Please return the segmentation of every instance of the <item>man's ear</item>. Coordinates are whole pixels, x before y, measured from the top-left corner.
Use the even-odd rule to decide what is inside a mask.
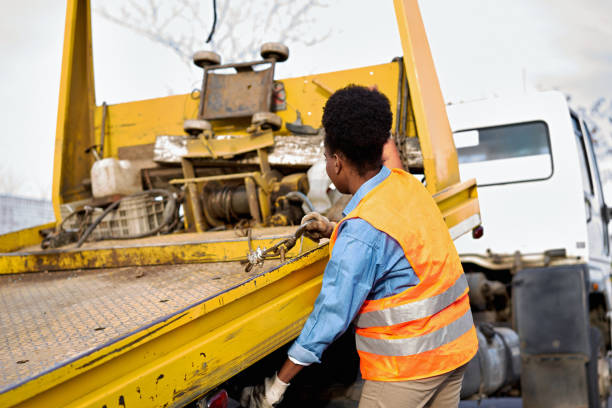
[[[334,165],[334,170],[336,175],[340,174],[340,172],[344,169],[345,165],[345,157],[341,153],[340,153],[333,154],[337,157],[336,158]]]

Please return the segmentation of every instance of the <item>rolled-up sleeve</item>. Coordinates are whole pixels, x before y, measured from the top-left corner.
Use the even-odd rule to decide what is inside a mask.
[[[377,253],[373,242],[368,242],[363,239],[363,233],[356,234],[359,224],[362,220],[347,220],[342,227],[334,246],[333,251],[324,273],[321,291],[315,303],[314,308],[303,328],[301,333],[288,352],[290,359],[297,364],[306,365],[320,361],[323,351],[349,327],[372,288],[376,279]]]

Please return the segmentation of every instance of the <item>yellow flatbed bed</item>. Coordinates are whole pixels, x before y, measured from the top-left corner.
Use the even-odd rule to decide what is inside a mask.
[[[3,334],[0,350],[0,406],[51,404],[47,406],[115,406],[120,398],[131,405],[156,406],[158,401],[173,401],[172,405],[180,406],[195,398],[204,390],[210,389],[295,337],[309,312],[320,285],[320,263],[326,261],[327,246],[314,249],[317,245],[305,238],[287,256],[305,255],[281,263],[273,259],[247,273],[243,264],[236,260],[219,261],[207,254],[221,244],[230,249],[219,257],[230,258],[248,250],[247,238],[238,237],[234,230],[147,238],[128,241],[104,241],[87,244],[82,248],[43,251],[33,247],[1,256],[0,293],[0,330]],[[292,234],[296,227],[254,229],[252,245],[267,246]],[[101,260],[124,262],[125,266],[82,269],[95,251],[106,251]],[[161,256],[149,258],[145,265],[128,265],[143,258],[138,256],[117,260],[117,255],[128,250],[145,253],[157,250]],[[77,260],[69,270],[34,270],[30,263],[47,268],[56,259]],[[134,384],[113,385],[123,370],[130,373]],[[268,313],[277,313],[279,308],[287,308],[286,319],[260,319]],[[176,251],[190,247],[197,248],[204,262],[193,263],[189,250]],[[12,274],[9,265],[27,265],[31,271]],[[304,275],[304,262],[317,265]],[[87,387],[73,387],[79,381],[86,381]],[[173,258],[164,258],[163,253],[174,253]],[[305,283],[304,291],[292,291]],[[173,387],[164,389],[163,379]],[[208,372],[203,382],[202,372]]]
[[[0,277],[0,307],[4,312],[0,314],[0,330],[3,334],[4,346],[0,355],[0,390],[16,385],[69,362],[74,361],[119,339],[140,331],[160,321],[168,320],[190,306],[214,297],[250,279],[250,275],[245,274],[243,266],[235,262],[200,264],[114,268],[73,271],[33,273],[16,277],[8,275]]]

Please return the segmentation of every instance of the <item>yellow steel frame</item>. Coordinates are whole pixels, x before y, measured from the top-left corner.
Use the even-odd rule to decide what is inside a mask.
[[[469,229],[462,231],[464,234],[480,223],[479,213],[480,213],[476,182],[475,178],[464,182],[455,184],[433,195],[434,200],[438,206],[449,229],[456,227],[472,217],[476,216],[478,222]]]
[[[85,0],[68,1],[67,7],[58,110],[54,164],[52,196],[56,220],[61,220],[60,209],[61,203],[75,201],[87,198],[89,194],[82,183],[84,178],[88,178],[93,158],[85,154],[85,149],[94,144],[94,123],[95,97],[93,70],[90,2]]]
[[[2,254],[15,251],[28,246],[37,245],[41,243],[43,237],[40,235],[40,231],[46,229],[55,228],[56,222],[46,224],[21,230],[6,234],[0,235],[0,263]]]
[[[183,120],[197,117],[199,99],[195,99],[189,94],[171,96],[108,106],[105,140],[105,150],[108,156],[117,157],[119,148],[154,143],[157,135],[164,134],[183,134]],[[322,108],[329,96],[327,92],[321,89],[316,83],[321,80],[332,90],[340,89],[350,83],[368,86],[376,85],[380,91],[387,95],[393,107],[397,102],[397,85],[399,73],[399,63],[389,63],[335,72],[283,79],[288,101],[292,108],[277,112],[284,123],[294,121],[296,117],[295,108],[301,112],[304,124],[319,127],[321,123]],[[237,134],[246,135],[246,128],[250,125],[250,121],[213,121],[215,132],[223,134]],[[97,106],[94,119],[96,143],[98,143],[103,108]],[[284,127],[276,134],[289,134]],[[195,141],[189,145],[194,146],[200,142]],[[201,150],[206,149],[202,144]]]
[[[272,131],[262,133],[246,135],[240,138],[228,140],[220,139],[199,139],[187,141],[187,154],[183,157],[190,158],[203,158],[214,157],[231,158],[233,156],[256,150],[256,149],[269,147],[274,145],[274,135]]]
[[[0,395],[0,407],[68,407],[73,408],[96,407],[177,407],[182,406],[231,377],[298,335],[319,291],[322,278],[321,273],[328,259],[328,249],[325,245],[276,269],[259,275],[235,288],[191,307],[128,336],[32,380],[26,382]]]
[[[72,0],[68,1],[58,115],[53,191],[53,197],[56,219],[60,219],[59,206],[62,202],[75,201],[87,196],[81,181],[88,176],[93,159],[84,155],[84,149],[98,141],[103,107],[96,107],[93,77],[90,4],[88,0]],[[418,6],[417,0],[393,0],[404,53],[404,63],[410,91],[410,102],[423,155],[428,189],[433,194],[459,182],[457,157],[439,84]],[[157,134],[181,134],[183,120],[197,117],[198,101],[187,94],[159,99],[109,106],[105,143],[106,155],[116,157],[119,147],[153,143]],[[397,102],[398,63],[391,63],[382,65],[283,80],[289,104],[301,112],[305,124],[320,126],[322,107],[331,92],[350,83],[376,86],[388,96],[393,107]],[[215,124],[217,130],[229,132],[245,132],[244,123],[237,128],[233,122],[222,121]],[[285,122],[295,120],[295,112],[291,109],[278,113]],[[135,117],[141,117],[137,124],[133,121]]]
[[[175,244],[163,244],[139,246],[128,245],[119,247],[107,248],[77,249],[58,249],[41,252],[27,253],[18,252],[0,255],[0,275],[33,272],[122,267],[131,266],[161,265],[244,260],[249,249],[247,239],[239,239],[218,241],[190,242]],[[253,248],[262,247],[268,248],[287,236],[259,239],[255,238],[251,241]],[[317,245],[312,241],[304,237],[301,247],[302,253],[312,249]],[[287,254],[288,259],[296,256],[300,253],[300,242]]]
[[[418,135],[423,157],[428,190],[434,194],[460,181],[457,154],[447,116],[444,102],[420,13],[417,0],[394,0],[395,11],[403,49],[405,69],[410,93],[410,100],[413,108]]]

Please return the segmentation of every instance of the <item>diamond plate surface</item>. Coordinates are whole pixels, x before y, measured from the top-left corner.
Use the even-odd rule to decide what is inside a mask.
[[[134,331],[162,317],[229,288],[244,281],[252,275],[244,273],[244,266],[236,262],[181,265],[136,267],[44,273],[34,273],[0,276],[0,379],[0,392],[14,384],[36,375],[81,354]]]

